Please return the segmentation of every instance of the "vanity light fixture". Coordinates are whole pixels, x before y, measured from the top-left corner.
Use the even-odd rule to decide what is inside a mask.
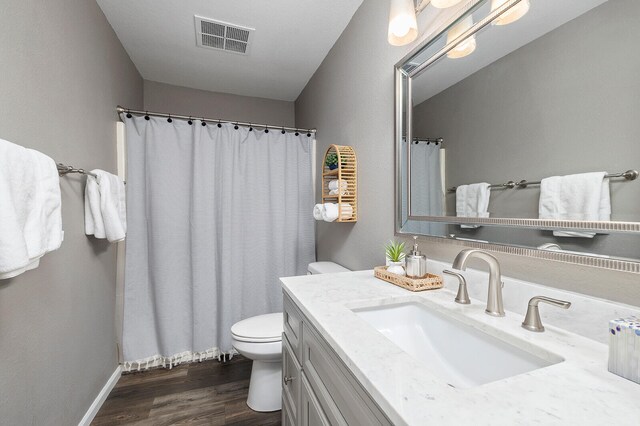
[[[512,23],[520,19],[529,11],[530,7],[530,0],[521,0],[520,2],[503,13],[493,21],[493,25],[507,25]],[[495,10],[507,2],[509,0],[491,0],[491,11]]]
[[[447,57],[454,59],[461,58],[469,55],[475,51],[476,47],[475,33],[447,53]],[[473,26],[473,20],[472,16],[468,16],[451,28],[447,33],[447,45],[451,43],[459,37]]]
[[[417,38],[418,32],[415,5],[413,0],[391,0],[388,31],[388,42],[394,46],[402,46],[412,42]]]

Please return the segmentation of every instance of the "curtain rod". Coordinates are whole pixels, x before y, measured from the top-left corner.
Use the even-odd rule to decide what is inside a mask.
[[[208,118],[191,115],[190,116],[177,114],[172,114],[139,110],[129,109],[118,105],[116,109],[119,114],[124,113],[168,118],[188,119],[186,120],[196,119],[204,122],[221,123],[228,123],[245,126],[269,129],[287,130],[305,133],[305,132],[310,136],[311,133],[316,133],[316,129],[309,129],[263,124],[221,119]]]
[[[415,144],[422,143],[426,142],[428,144],[433,143],[436,145],[440,144],[444,144],[444,140],[442,137],[434,138],[430,138],[414,137],[412,142]]]

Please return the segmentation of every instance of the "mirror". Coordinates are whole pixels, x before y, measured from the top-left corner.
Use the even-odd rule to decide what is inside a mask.
[[[640,163],[640,57],[637,53],[637,42],[640,38],[640,2],[632,0],[517,0],[492,2],[487,0],[471,2],[467,12],[420,46],[396,66],[396,231],[517,247],[627,261],[637,264],[640,259],[640,179],[636,179]]]

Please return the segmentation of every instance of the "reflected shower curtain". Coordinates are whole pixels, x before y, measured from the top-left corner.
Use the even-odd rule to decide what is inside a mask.
[[[422,142],[411,145],[411,179],[412,213],[418,216],[445,216],[444,162],[445,154],[444,148],[438,145]],[[446,224],[431,222],[410,221],[405,224],[404,231],[439,236],[446,236]],[[407,168],[406,164],[407,158],[406,152],[407,144],[403,140],[402,149],[402,170],[406,172]],[[404,173],[402,182],[403,200],[407,199],[406,173]],[[402,218],[407,218],[406,202],[403,202]]]
[[[127,209],[129,229],[126,242],[123,342],[125,369],[137,369],[216,357],[231,350],[230,326],[234,323],[249,316],[282,311],[282,294],[278,277],[306,274],[307,264],[315,259],[314,223],[311,213],[314,203],[312,179],[312,137],[277,131],[266,132],[227,124],[210,123],[203,127],[198,119],[190,126],[187,121],[175,119],[170,123],[163,118],[134,117],[125,119],[127,147]]]

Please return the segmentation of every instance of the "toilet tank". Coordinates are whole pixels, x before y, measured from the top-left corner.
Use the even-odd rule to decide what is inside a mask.
[[[323,261],[321,262],[313,262],[308,265],[308,274],[321,274],[330,273],[349,272],[350,270],[334,262]]]

